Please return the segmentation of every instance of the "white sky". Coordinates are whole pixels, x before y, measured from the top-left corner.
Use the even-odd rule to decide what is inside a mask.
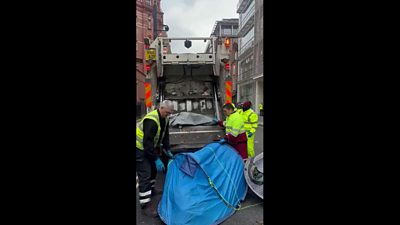
[[[161,9],[164,13],[164,24],[169,26],[169,30],[167,33],[168,37],[209,37],[212,31],[214,24],[218,20],[234,18],[238,18],[239,14],[236,13],[236,7],[239,0],[161,0]],[[192,47],[188,49],[183,46],[183,41],[171,41],[171,49],[173,53],[192,52],[204,52],[206,44],[201,41],[192,41]]]

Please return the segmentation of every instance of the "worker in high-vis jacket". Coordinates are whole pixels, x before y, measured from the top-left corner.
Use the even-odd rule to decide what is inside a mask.
[[[218,125],[225,128],[226,121],[222,121],[222,120],[217,121],[216,116],[213,120],[213,122],[217,123]],[[238,108],[237,109],[234,103],[227,103],[225,104],[230,104],[232,106],[234,111],[238,111],[239,115],[241,112]]]
[[[239,102],[237,104],[237,110],[239,114],[242,114],[243,110],[243,103]]]
[[[250,157],[254,157],[255,153],[254,152],[254,137],[256,130],[258,127],[258,117],[256,113],[251,109],[251,105],[252,105],[250,101],[247,101],[243,103],[243,111],[241,115],[243,119],[244,123],[244,127],[246,131],[247,137],[247,148],[248,156]]]
[[[165,171],[165,161],[166,157],[172,158],[173,156],[169,149],[169,122],[168,118],[173,110],[173,105],[171,101],[165,100],[160,104],[160,108],[149,112],[139,123],[136,128],[136,157],[137,173],[139,180],[139,200],[143,214],[147,216],[154,217],[158,216],[156,205],[151,202],[151,196],[154,195],[161,194],[162,190],[155,189],[155,184],[157,172]],[[165,149],[165,153],[161,148],[161,145]],[[164,163],[159,159],[163,158]]]
[[[223,106],[223,112],[226,117],[226,122],[219,121],[218,124],[223,127],[225,127],[226,134],[224,138],[239,154],[245,161],[248,157],[247,150],[247,138],[243,120],[241,116],[233,104],[229,103]]]
[[[263,104],[259,103],[261,104],[259,104],[260,116],[263,116],[264,115]]]

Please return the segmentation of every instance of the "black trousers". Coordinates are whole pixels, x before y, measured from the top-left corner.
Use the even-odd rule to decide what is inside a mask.
[[[136,169],[139,181],[139,201],[142,206],[146,204],[151,201],[151,193],[155,186],[157,171],[155,162],[147,158],[142,150],[136,148]],[[160,158],[164,165],[166,170],[167,168],[168,158],[163,153]]]
[[[151,194],[152,190],[154,187],[156,179],[157,172],[155,162],[145,157],[144,151],[140,150],[141,149],[136,148],[136,169],[139,180],[139,199],[140,205],[144,206],[145,205],[151,201]]]

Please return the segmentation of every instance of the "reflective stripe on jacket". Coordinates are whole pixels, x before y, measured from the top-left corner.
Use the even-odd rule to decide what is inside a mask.
[[[136,128],[136,147],[141,150],[144,150],[143,141],[144,136],[143,127],[143,123],[145,119],[150,119],[156,122],[157,126],[157,132],[155,137],[154,138],[154,147],[157,147],[158,141],[158,140],[162,140],[160,142],[162,141],[166,130],[166,126],[168,126],[169,122],[168,123],[168,118],[166,119],[165,128],[163,131],[163,133],[160,139],[160,130],[161,132],[160,119],[157,110],[154,110],[147,114],[138,124]]]
[[[233,107],[235,112],[237,109],[234,103],[230,103]]]
[[[247,132],[251,132],[254,134],[256,130],[258,127],[258,115],[250,108],[249,110],[243,111],[241,115],[244,122],[244,127]]]
[[[239,136],[238,135],[246,132],[244,128],[244,123],[242,118],[240,114],[236,111],[235,110],[232,114],[227,117],[226,122],[226,126],[225,124],[226,130],[226,134],[230,134],[235,137]]]

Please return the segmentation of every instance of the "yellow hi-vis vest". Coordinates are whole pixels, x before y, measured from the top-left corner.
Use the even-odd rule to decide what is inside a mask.
[[[230,134],[235,137],[239,136],[238,135],[246,132],[244,128],[244,123],[242,118],[240,114],[236,111],[235,112],[228,116],[226,120],[226,126],[225,124],[226,130],[226,134]]]
[[[258,126],[258,117],[256,113],[251,109],[251,108],[247,110],[242,112],[241,115],[244,122],[244,127],[247,132],[251,132],[254,134]]]
[[[236,107],[234,103],[231,103],[232,107],[233,105],[234,110],[235,112],[237,108]]]
[[[263,105],[261,104],[259,104],[259,110],[263,110]]]
[[[147,114],[139,123],[136,128],[136,147],[141,150],[144,150],[143,141],[144,136],[143,127],[143,123],[145,119],[150,119],[156,122],[157,126],[158,126],[156,135],[154,138],[154,147],[157,147],[158,140],[160,140],[160,144],[162,142],[166,129],[169,124],[168,118],[166,118],[165,128],[164,129],[160,139],[160,130],[161,132],[160,119],[157,110],[154,110]]]

